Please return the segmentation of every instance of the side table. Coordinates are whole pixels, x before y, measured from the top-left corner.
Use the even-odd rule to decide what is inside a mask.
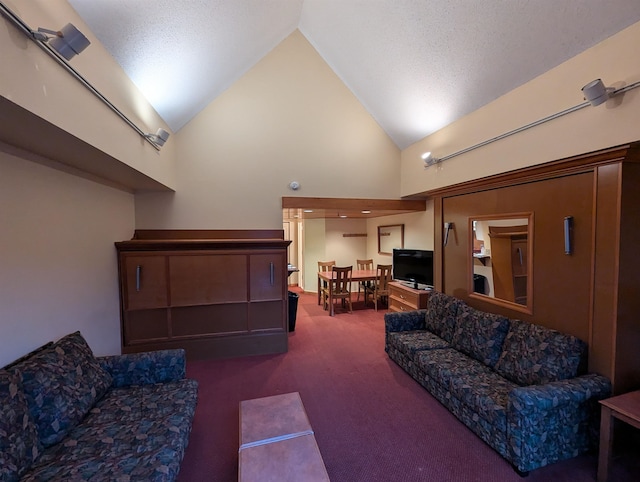
[[[597,482],[606,482],[608,478],[609,469],[611,458],[611,452],[613,441],[613,419],[616,418],[636,428],[640,429],[640,391],[634,391],[600,401],[601,407],[601,416],[600,439]]]

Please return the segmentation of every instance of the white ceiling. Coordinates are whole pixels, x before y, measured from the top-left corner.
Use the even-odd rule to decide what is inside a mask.
[[[640,0],[103,0],[68,0],[171,128],[177,131],[291,33],[298,28],[399,147],[404,148],[528,81],[628,26],[640,20]]]

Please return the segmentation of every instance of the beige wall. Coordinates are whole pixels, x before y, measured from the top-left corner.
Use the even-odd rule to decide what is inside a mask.
[[[130,166],[169,187],[173,187],[174,149],[171,138],[159,152],[154,148],[92,93],[24,34],[2,16],[0,20],[0,96],[4,97]],[[73,58],[69,63],[90,83],[144,132],[155,133],[158,127],[170,130],[111,56],[94,37],[89,29],[65,0],[40,0],[22,1],[10,0],[3,2],[34,30],[40,27],[57,29],[71,22],[90,39],[91,45],[81,54]]]
[[[400,193],[399,161],[400,151],[354,96],[333,72],[300,32],[296,30],[254,67],[175,135],[177,172],[175,194],[141,194],[136,197],[136,222],[138,228],[269,228],[279,228],[282,222],[281,197],[293,195],[287,185],[294,179],[302,185],[297,194],[303,196],[381,198],[398,198]]]
[[[542,125],[446,161],[439,165],[424,169],[420,154],[429,150],[437,157],[442,157],[582,103],[581,87],[593,79],[601,78],[606,85],[618,88],[640,81],[640,58],[637,53],[640,42],[640,22],[630,27],[471,114],[407,148],[402,153],[402,195],[409,195],[485,176],[613,146],[640,139],[640,87],[597,107],[588,107]]]
[[[410,249],[418,249],[433,250],[433,238],[434,240],[433,227],[434,219],[433,202],[427,201],[427,211],[422,212],[389,216],[367,220],[367,257],[374,259],[374,265],[381,264],[392,264],[392,255],[382,255],[378,253],[378,242],[377,238],[378,226],[389,225],[404,224],[404,247]]]
[[[0,143],[0,314],[0,367],[46,342],[77,330],[81,331],[97,355],[120,353],[120,326],[115,241],[129,238],[134,228],[133,195],[29,161],[29,156]]]

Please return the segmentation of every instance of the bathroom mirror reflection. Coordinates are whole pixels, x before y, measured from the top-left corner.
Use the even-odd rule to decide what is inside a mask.
[[[470,257],[472,268],[470,274],[470,296],[479,297],[498,304],[508,305],[520,311],[532,313],[532,270],[533,252],[532,247],[533,213],[516,213],[512,214],[481,216],[474,216],[469,219],[471,252]]]

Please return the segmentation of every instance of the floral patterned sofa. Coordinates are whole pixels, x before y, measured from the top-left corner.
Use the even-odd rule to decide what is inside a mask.
[[[426,310],[385,314],[385,349],[389,356],[484,441],[510,462],[522,476],[531,470],[574,456],[592,449],[597,441],[598,400],[610,396],[611,386],[608,378],[595,374],[586,374],[586,344],[575,337],[534,324],[476,310],[460,300],[434,290],[430,295]]]
[[[80,333],[75,332],[54,343],[49,343],[0,370],[0,481],[85,481],[170,481],[176,479],[188,441],[197,401],[197,381],[185,378],[185,354],[183,350],[170,350],[96,358]]]

